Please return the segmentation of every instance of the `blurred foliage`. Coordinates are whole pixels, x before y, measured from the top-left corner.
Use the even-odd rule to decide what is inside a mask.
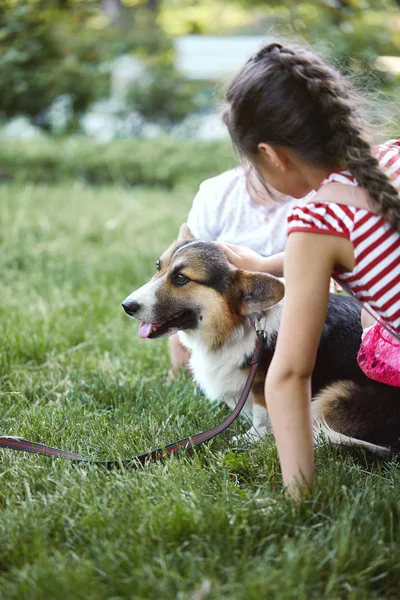
[[[354,72],[361,76],[365,83],[377,86],[388,81],[384,74],[375,69],[376,58],[380,55],[400,55],[400,0],[310,0],[306,1],[290,0],[232,0],[228,2],[213,0],[165,0],[160,6],[159,21],[167,31],[173,34],[232,34],[236,35],[253,34],[283,37],[289,40],[310,44],[330,60],[337,63],[347,72]],[[365,75],[368,68],[370,71],[369,76]]]
[[[393,98],[398,97],[400,78],[398,74],[377,67],[377,57],[382,56],[400,56],[400,0],[232,0],[228,2],[217,0],[166,0],[160,4],[159,22],[169,33],[181,35],[197,33],[219,35],[247,35],[258,34],[312,46],[343,72],[351,76],[357,87],[364,91],[382,92]]]
[[[228,141],[220,142],[185,141],[170,137],[166,137],[153,140],[134,139],[114,141],[104,144],[81,138],[35,140],[35,142],[9,142],[0,145],[0,180],[19,180],[36,183],[48,183],[75,179],[90,184],[116,183],[129,186],[140,185],[158,186],[170,188],[184,184],[198,185],[198,182],[235,166],[236,162],[231,145]]]
[[[22,113],[35,116],[48,107],[54,98],[65,93],[72,94],[75,110],[80,111],[99,93],[105,89],[106,79],[99,68],[100,58],[96,49],[90,45],[78,44],[74,36],[68,37],[56,26],[53,10],[42,10],[36,5],[24,2],[19,2],[10,7],[0,9],[0,85],[2,92],[0,96],[0,111],[7,116]]]
[[[10,117],[20,113],[36,117],[48,108],[53,100],[61,94],[71,94],[73,101],[73,107],[76,114],[81,113],[91,101],[109,95],[109,64],[117,56],[126,52],[133,52],[139,56],[163,53],[171,49],[170,38],[157,30],[149,36],[149,30],[152,26],[145,10],[127,11],[118,26],[110,26],[110,21],[100,9],[98,2],[81,2],[77,0],[48,0],[41,2],[18,0],[7,0],[7,4],[0,5],[0,87],[2,91],[0,98],[0,114]]]
[[[302,36],[327,58],[340,64],[343,69],[348,72],[360,72],[369,69],[372,82],[377,76],[379,84],[379,73],[375,67],[376,58],[380,55],[398,55],[400,51],[400,14],[395,3],[391,0],[368,1],[364,0],[326,1],[322,2],[298,2],[290,14],[290,23],[295,34]]]
[[[200,110],[210,104],[210,92],[206,85],[185,81],[173,67],[172,39],[174,35],[195,34],[235,35],[252,34],[266,34],[310,44],[348,73],[355,74],[361,83],[373,89],[382,88],[391,93],[397,92],[396,78],[376,69],[376,58],[381,55],[400,55],[400,25],[399,0],[123,0],[0,0],[0,114],[9,117],[18,114],[28,114],[42,124],[41,115],[58,95],[71,94],[76,119],[92,101],[109,95],[110,66],[114,58],[127,52],[143,59],[146,66],[145,75],[129,94],[130,105],[145,117],[166,125],[178,122],[191,112]]]
[[[158,22],[163,29],[173,36],[185,35],[189,34],[193,35],[210,34],[223,35],[227,33],[254,33],[255,20],[253,11],[244,10],[240,5],[222,0],[167,0],[160,4]],[[264,2],[264,10],[269,10],[268,4]]]
[[[210,106],[212,102],[213,91],[215,86],[211,83],[208,89],[205,83],[186,79],[177,72],[172,62],[164,57],[150,63],[147,68],[143,77],[130,88],[127,97],[127,101],[130,107],[139,113],[146,119],[158,123],[166,128],[181,121],[187,116]]]

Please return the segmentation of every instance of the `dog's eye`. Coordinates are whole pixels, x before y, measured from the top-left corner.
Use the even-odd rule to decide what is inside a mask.
[[[160,262],[160,260],[157,260],[155,264],[156,266],[157,272],[159,272],[161,267]]]
[[[175,275],[174,279],[174,283],[181,286],[184,285],[190,281],[186,276],[181,273],[179,273]]]

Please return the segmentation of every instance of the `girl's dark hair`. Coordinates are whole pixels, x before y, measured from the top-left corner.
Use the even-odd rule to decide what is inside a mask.
[[[263,142],[271,145],[291,148],[305,160],[315,165],[347,169],[380,206],[382,215],[386,217],[395,229],[400,229],[400,202],[397,190],[393,187],[371,152],[371,147],[364,134],[362,121],[348,81],[316,54],[306,49],[288,47],[275,43],[264,47],[246,63],[229,85],[226,95],[227,105],[223,117],[234,144],[240,153],[254,162],[258,151],[258,144]]]

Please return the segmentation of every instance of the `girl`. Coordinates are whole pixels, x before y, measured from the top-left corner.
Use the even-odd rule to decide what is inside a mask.
[[[187,223],[194,237],[204,240],[232,242],[247,246],[264,256],[280,253],[285,249],[287,234],[287,218],[289,210],[300,201],[288,196],[281,195],[278,203],[260,182],[254,169],[241,166],[202,182],[189,214]],[[190,358],[189,350],[182,346],[177,334],[168,338],[172,368],[168,375],[168,381],[172,381],[173,377],[182,367],[186,369]]]
[[[293,497],[300,498],[302,490],[312,488],[314,473],[313,440],[312,434],[310,380],[327,308],[330,276],[334,276],[362,302],[371,306],[381,319],[365,336],[359,354],[360,365],[369,376],[392,385],[400,386],[400,344],[395,338],[400,334],[400,203],[397,189],[400,185],[400,142],[391,142],[372,150],[364,135],[360,116],[348,82],[317,55],[308,50],[272,44],[261,49],[240,71],[228,88],[224,118],[234,144],[240,153],[253,164],[262,178],[281,193],[300,198],[315,190],[315,194],[305,206],[292,208],[288,218],[289,235],[284,261],[277,257],[263,258],[247,248],[223,245],[227,256],[237,267],[270,272],[280,276],[284,270],[286,285],[285,302],[276,351],[265,383],[265,395],[279,453],[284,483]]]

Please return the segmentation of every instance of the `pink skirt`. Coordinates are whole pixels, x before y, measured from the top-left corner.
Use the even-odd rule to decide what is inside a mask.
[[[395,387],[400,387],[400,342],[395,340],[393,336],[377,321],[373,326],[365,330],[363,336],[361,345],[357,357],[358,363],[362,371],[371,379]]]

